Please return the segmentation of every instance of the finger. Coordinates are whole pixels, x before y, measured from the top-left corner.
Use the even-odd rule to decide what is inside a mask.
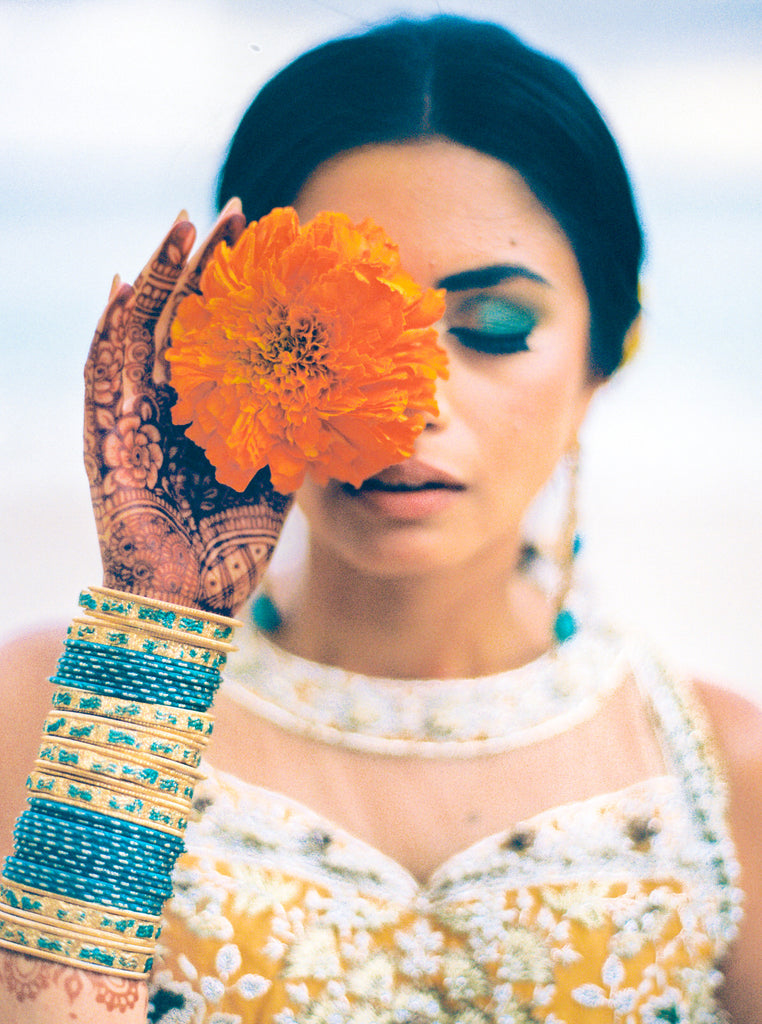
[[[101,466],[97,440],[101,431],[110,427],[118,414],[122,399],[122,375],[126,342],[126,330],[133,294],[131,285],[119,283],[116,287],[112,286],[111,298],[99,321],[88,355],[84,370],[85,388],[84,439],[86,467],[91,486],[96,486],[100,479]]]
[[[237,242],[245,227],[245,219],[241,211],[240,199],[234,198],[227,203],[207,237],[187,264],[177,280],[172,295],[165,305],[155,327],[156,351],[157,356],[154,371],[154,379],[156,383],[166,382],[169,377],[169,369],[163,353],[169,343],[169,330],[179,305],[188,295],[199,291],[199,282],[204,269],[219,243],[223,241],[231,247]]]
[[[109,344],[123,350],[127,312],[133,293],[132,285],[122,283],[116,275],[111,289],[108,303],[98,322],[88,353],[84,371],[86,388],[92,389],[97,371],[99,357],[105,344]]]
[[[177,219],[168,233],[134,283],[135,297],[135,307],[134,322],[137,327],[153,328],[154,324],[171,293],[192,249],[195,238],[195,227],[186,219]]]
[[[167,301],[192,249],[195,233],[193,225],[185,219],[178,218],[136,281],[127,320],[123,371],[122,411],[134,410],[153,391],[152,374],[155,357],[154,331],[157,318]]]

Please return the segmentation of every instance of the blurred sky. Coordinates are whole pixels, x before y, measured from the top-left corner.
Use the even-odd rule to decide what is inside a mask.
[[[401,5],[369,0],[70,0],[66,2],[0,0],[0,134],[0,344],[3,350],[0,388],[0,635],[40,619],[69,618],[79,587],[99,579],[99,564],[81,462],[81,366],[114,272],[134,277],[177,212],[185,206],[202,232],[212,220],[212,183],[228,138],[253,92],[279,65],[317,41],[403,11],[428,14],[451,11],[502,21],[534,44],[569,61],[596,98],[618,136],[631,169],[648,235],[649,257],[644,280],[646,327],[643,353],[598,402],[587,430],[583,493],[590,572],[615,616],[653,635],[677,660],[760,696],[762,545],[759,526],[762,494],[762,244],[762,3],[739,0],[506,0]]]

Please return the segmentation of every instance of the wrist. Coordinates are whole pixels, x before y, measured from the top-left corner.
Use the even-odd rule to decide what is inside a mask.
[[[87,616],[73,620],[53,681],[55,689],[38,756],[28,781],[29,807],[16,822],[14,854],[7,859],[0,887],[0,946],[91,971],[138,979],[150,971],[162,905],[171,892],[170,872],[182,848],[201,756],[212,729],[210,709],[236,623],[227,617],[132,594],[93,586],[79,596]]]

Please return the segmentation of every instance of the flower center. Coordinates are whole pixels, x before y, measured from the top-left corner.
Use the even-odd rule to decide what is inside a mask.
[[[294,312],[281,305],[275,305],[267,316],[263,330],[257,338],[258,346],[252,353],[254,368],[258,374],[274,374],[280,377],[294,376],[327,379],[333,376],[324,359],[330,342],[330,331],[311,311]]]

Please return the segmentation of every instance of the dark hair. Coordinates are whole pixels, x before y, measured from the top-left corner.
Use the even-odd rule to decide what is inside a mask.
[[[400,19],[358,35],[331,41],[301,55],[264,86],[246,112],[234,136],[218,184],[217,200],[220,207],[234,194],[241,198],[247,220],[257,219],[275,207],[293,204],[303,183],[320,164],[338,153],[364,145],[440,136],[490,155],[515,168],[562,228],[574,249],[591,306],[590,362],[593,373],[606,378],[621,364],[625,334],[639,312],[638,280],[643,254],[643,240],[629,179],[616,144],[596,106],[568,67],[530,48],[500,26],[453,16],[439,16],[422,20]]]

